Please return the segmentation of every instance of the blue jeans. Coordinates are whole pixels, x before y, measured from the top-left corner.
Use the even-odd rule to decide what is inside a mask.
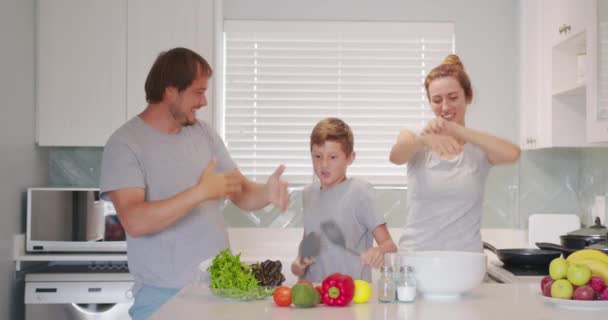
[[[134,303],[129,310],[129,314],[133,320],[143,320],[147,319],[165,303],[179,291],[179,289],[169,288],[165,288],[150,286],[144,286],[139,290],[135,296]]]

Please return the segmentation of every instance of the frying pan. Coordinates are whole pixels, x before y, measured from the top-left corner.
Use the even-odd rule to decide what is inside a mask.
[[[562,251],[552,250],[546,250],[530,248],[518,249],[497,249],[490,244],[484,241],[483,243],[483,247],[493,252],[504,265],[525,266],[548,266],[552,260],[560,256]]]
[[[576,251],[583,249],[593,249],[601,251],[608,254],[608,246],[599,243],[588,246],[577,248],[572,248],[566,247],[562,245],[552,244],[554,243],[536,242],[536,246],[544,250],[561,250],[565,258],[567,256]]]

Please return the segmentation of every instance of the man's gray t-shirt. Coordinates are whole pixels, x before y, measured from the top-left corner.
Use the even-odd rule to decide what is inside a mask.
[[[441,159],[438,154],[428,149],[423,149],[417,152],[407,165],[408,201],[408,215],[405,227],[400,241],[399,251],[447,250],[481,252],[482,246],[480,231],[485,183],[489,170],[491,166],[484,151],[479,146],[469,143],[465,143],[462,152],[453,159]]]
[[[155,201],[167,199],[197,184],[204,170],[212,158],[217,160],[216,172],[224,172],[236,168],[223,143],[215,131],[203,122],[183,128],[176,134],[166,134],[155,129],[136,116],[128,121],[111,136],[104,149],[102,160],[100,186],[102,199],[109,200],[109,191],[130,188],[145,188],[145,201]],[[170,288],[181,288],[196,279],[198,263],[215,255],[220,251],[229,247],[228,237],[222,213],[221,201],[213,200],[202,203],[175,224],[160,232],[135,238],[127,235],[127,251],[129,268],[135,279],[135,293],[144,285]]]
[[[385,223],[383,217],[374,206],[374,192],[372,187],[368,182],[353,177],[329,189],[321,189],[319,181],[307,186],[303,191],[304,235],[314,231],[321,236],[321,246],[320,255],[315,258],[315,263],[310,266],[303,278],[318,284],[330,274],[337,272],[347,274],[356,279],[363,279],[371,282],[371,273],[370,268],[365,268],[365,273],[360,278],[362,269],[359,256],[354,255],[335,245],[328,240],[320,229],[320,223],[332,219],[342,228],[346,242],[346,246],[360,252],[364,252],[373,246],[374,238],[372,232],[378,226]]]

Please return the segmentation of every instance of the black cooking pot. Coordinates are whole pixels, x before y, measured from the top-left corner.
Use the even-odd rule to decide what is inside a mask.
[[[551,243],[537,242],[536,245],[539,248],[543,250],[556,250],[561,251],[565,258],[566,257],[567,257],[572,253],[579,250],[581,250],[579,249],[566,248],[566,247],[556,244]],[[592,249],[598,250],[608,254],[608,246],[607,246],[603,244],[596,244],[582,248],[581,249]]]
[[[594,226],[586,228],[582,228],[568,233],[568,234],[560,236],[561,245],[549,243],[536,243],[538,248],[546,250],[561,250],[564,256],[565,257],[574,252],[581,249],[590,248],[602,251],[608,254],[608,248],[607,244],[608,232],[605,226],[601,225],[600,219],[596,217]]]
[[[560,236],[560,241],[562,246],[566,248],[575,249],[580,249],[596,244],[607,244],[607,235],[608,231],[606,227],[602,225],[599,217],[596,217],[594,225],[590,227],[586,228],[582,228],[568,233],[568,234]]]

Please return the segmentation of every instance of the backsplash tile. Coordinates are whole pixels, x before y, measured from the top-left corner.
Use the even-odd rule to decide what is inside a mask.
[[[51,186],[60,187],[98,187],[102,153],[104,148],[72,147],[58,147],[49,149],[49,179]]]
[[[580,152],[576,149],[547,149],[522,152],[520,163],[519,208],[519,216],[518,227],[525,228],[529,216],[534,213],[552,213],[577,214],[581,212],[578,199],[580,193],[574,191],[581,191],[580,168]]]
[[[587,187],[581,200],[583,207],[587,209],[587,221],[591,223],[590,209],[594,201],[595,196],[599,195],[608,196],[608,148],[590,148],[581,150],[581,180],[586,187]],[[605,218],[608,218],[608,213],[604,212]],[[601,222],[606,225],[607,221]]]
[[[582,148],[578,149],[566,148],[522,152],[520,164],[520,189],[519,196],[520,222],[517,227],[523,228],[527,227],[527,219],[531,213],[551,213],[578,214],[583,224],[589,224],[591,220],[591,208],[595,195],[604,195],[608,193],[608,177],[606,165],[608,158],[608,148]]]
[[[484,207],[483,228],[526,228],[529,215],[533,213],[580,213],[582,221],[587,222],[595,195],[608,193],[608,170],[606,166],[608,158],[608,149],[600,148],[570,149],[564,148],[528,151],[524,151],[519,162],[515,165],[493,167],[487,181]],[[51,186],[62,187],[98,187],[99,176],[102,148],[74,148],[60,147],[49,149],[49,179]],[[302,226],[302,213],[301,190],[296,189],[291,191],[291,203],[287,213],[281,213],[271,206],[252,212],[244,212],[228,202],[225,208],[225,218],[228,225],[234,227],[270,227],[285,228]],[[390,189],[381,188],[376,190],[376,203],[378,208],[384,215],[389,227],[400,227],[405,224],[407,207],[406,200],[406,188]]]

